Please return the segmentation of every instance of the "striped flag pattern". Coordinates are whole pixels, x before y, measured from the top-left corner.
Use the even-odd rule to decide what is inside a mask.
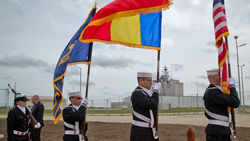
[[[229,85],[227,81],[228,77],[228,70],[227,66],[228,62],[228,50],[223,38],[223,37],[227,37],[229,34],[227,26],[226,14],[225,9],[224,0],[214,0],[213,5],[213,14],[214,26],[216,43],[216,47],[218,47],[218,60],[219,70],[221,85],[223,89],[223,93],[224,92],[228,94],[230,93],[229,89]]]
[[[216,46],[218,49],[218,56],[219,74],[220,82],[222,89],[222,90],[224,93],[229,95],[230,93],[230,86],[228,82],[228,49],[226,44],[224,41],[223,37],[227,37],[229,34],[229,32],[227,26],[226,13],[225,9],[224,0],[214,0],[213,3],[213,17],[215,34]],[[229,107],[228,106],[229,122],[231,122],[231,108]]]
[[[219,43],[218,45],[217,43],[222,37],[227,37],[229,34],[227,26],[226,13],[225,11],[224,0],[214,0],[213,5],[213,17],[214,25],[215,35],[216,41],[216,46],[219,47]]]

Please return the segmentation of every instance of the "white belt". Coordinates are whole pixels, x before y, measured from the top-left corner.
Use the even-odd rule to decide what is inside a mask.
[[[75,126],[64,121],[64,125],[69,128],[74,129],[75,127]]]
[[[151,124],[146,122],[144,122],[133,120],[132,123],[133,125],[146,128],[151,128]]]
[[[138,118],[144,121],[149,123],[151,120],[147,117],[141,114],[140,114],[133,110],[133,114]]]
[[[71,130],[65,130],[65,135],[79,135],[79,131]]]
[[[28,132],[28,131],[23,132],[19,131],[13,130],[13,134],[17,135],[22,136],[26,135]]]
[[[64,125],[69,128],[74,130],[65,130],[65,134],[72,135],[79,134],[79,122],[75,122],[75,125],[70,124],[64,121]]]
[[[205,112],[211,117],[215,119],[228,122],[229,120],[230,122],[229,117],[217,114],[211,112],[206,109]]]
[[[231,122],[227,122],[218,120],[209,120],[208,124],[218,125],[222,126],[229,127],[230,123]]]

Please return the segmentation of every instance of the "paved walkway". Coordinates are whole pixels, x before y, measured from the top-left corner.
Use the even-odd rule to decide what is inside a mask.
[[[159,123],[162,124],[182,124],[189,125],[206,126],[207,124],[207,120],[203,114],[193,115],[187,115],[181,114],[183,115],[160,115],[159,118]],[[131,115],[87,115],[87,121],[98,122],[121,123],[131,123],[132,117]],[[236,114],[236,126],[239,127],[250,127],[250,114]],[[48,115],[44,115],[44,120],[53,120],[53,116]],[[0,115],[0,118],[6,118],[7,115]]]

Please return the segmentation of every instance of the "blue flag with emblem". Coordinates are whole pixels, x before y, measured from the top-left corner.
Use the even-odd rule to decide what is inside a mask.
[[[54,74],[53,87],[54,85],[54,99],[53,103],[54,103],[53,107],[54,117],[54,124],[57,124],[60,119],[62,116],[60,106],[63,100],[63,94],[62,96],[64,78],[66,71],[68,65],[78,64],[80,63],[89,65],[91,62],[92,47],[93,43],[83,43],[79,41],[79,38],[81,33],[92,19],[96,12],[96,8],[93,8],[90,13],[88,17],[84,23],[75,34],[70,41],[64,50],[60,57],[55,69]]]

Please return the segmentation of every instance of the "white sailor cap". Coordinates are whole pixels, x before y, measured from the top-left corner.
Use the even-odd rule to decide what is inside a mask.
[[[137,72],[137,77],[152,77],[152,73],[146,72]]]
[[[81,91],[74,91],[76,92],[71,92],[69,93],[69,97],[80,96],[81,96]]]
[[[218,75],[218,69],[213,69],[211,70],[207,70],[207,75],[210,76],[214,75]]]
[[[20,93],[18,93],[15,98],[15,101],[28,101],[28,100],[25,95],[24,95]]]

